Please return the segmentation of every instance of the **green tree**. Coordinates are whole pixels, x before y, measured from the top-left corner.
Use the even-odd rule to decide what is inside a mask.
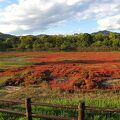
[[[34,38],[33,36],[21,36],[20,39],[20,44],[19,48],[28,49],[32,49],[33,48]]]
[[[10,48],[17,48],[19,43],[20,43],[19,38],[17,37],[13,37],[11,38],[7,38],[5,41],[5,42],[9,49]]]
[[[78,47],[89,47],[93,42],[92,36],[90,34],[84,33],[85,34],[80,34],[77,36],[78,40],[77,43]]]

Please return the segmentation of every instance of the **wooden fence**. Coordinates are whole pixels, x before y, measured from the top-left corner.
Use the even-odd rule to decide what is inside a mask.
[[[86,111],[99,112],[111,112],[120,113],[120,109],[115,109],[105,108],[91,107],[85,106],[85,102],[82,102],[77,105],[60,105],[56,104],[42,103],[35,103],[31,102],[31,98],[26,98],[25,101],[21,101],[9,100],[0,99],[0,102],[4,102],[14,104],[14,103],[19,104],[24,104],[25,106],[26,112],[17,112],[13,110],[9,110],[4,108],[0,108],[0,112],[13,114],[26,117],[26,120],[32,120],[32,118],[45,118],[55,120],[76,120],[75,118],[58,116],[51,115],[35,114],[32,113],[32,106],[40,106],[51,107],[56,108],[71,109],[76,109],[78,111],[78,115],[77,120],[85,120],[85,111],[88,110]]]

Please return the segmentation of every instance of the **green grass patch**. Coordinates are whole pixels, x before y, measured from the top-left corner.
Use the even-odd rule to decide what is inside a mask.
[[[0,66],[29,66],[35,64],[31,62],[22,62],[24,61],[20,62],[13,62],[9,61],[11,62],[5,61],[0,61]]]

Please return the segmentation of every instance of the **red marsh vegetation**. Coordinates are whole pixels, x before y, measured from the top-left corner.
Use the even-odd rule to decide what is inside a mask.
[[[42,82],[45,82],[52,88],[60,89],[65,90],[72,90],[76,91],[82,89],[120,89],[120,52],[59,52],[55,53],[43,52],[20,52],[16,53],[12,52],[7,52],[9,53],[0,53],[0,79],[4,79],[7,78],[6,82],[5,80],[5,85],[13,85],[15,86],[22,85],[26,86],[31,85],[40,85],[44,83]]]

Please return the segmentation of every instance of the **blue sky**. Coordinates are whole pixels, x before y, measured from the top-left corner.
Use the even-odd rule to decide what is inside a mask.
[[[0,32],[13,34],[17,35],[36,34],[42,34],[40,33],[49,34],[68,34],[79,33],[83,33],[85,32],[90,33],[101,30],[107,30],[120,32],[120,0],[68,0],[0,0]]]
[[[61,25],[61,24],[57,26],[53,26],[51,27],[47,30],[42,33],[53,34],[66,34],[81,33],[91,33],[97,31],[97,24],[96,20],[90,19],[88,20],[82,20],[80,21],[70,20],[66,22]]]
[[[8,6],[14,3],[17,3],[19,1],[15,0],[0,0],[0,8],[3,9]]]

